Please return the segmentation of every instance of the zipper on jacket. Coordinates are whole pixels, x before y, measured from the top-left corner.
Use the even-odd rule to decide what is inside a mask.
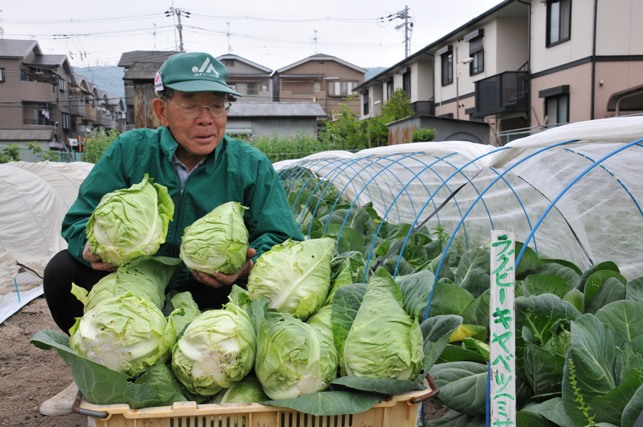
[[[174,230],[174,239],[172,249],[172,257],[179,258],[179,248],[181,236],[179,236],[179,229],[181,222],[181,218],[183,199],[184,195],[185,187],[190,178],[189,174],[184,183],[182,183],[178,172],[175,168],[175,173],[177,177],[178,182],[180,183],[178,199],[178,204],[174,214],[175,221]]]

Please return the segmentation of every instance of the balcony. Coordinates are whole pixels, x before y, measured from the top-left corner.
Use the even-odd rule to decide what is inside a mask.
[[[529,72],[516,71],[518,72],[506,72],[475,82],[476,111],[471,115],[475,118],[481,118],[486,116],[507,113],[527,113],[529,108]]]
[[[99,107],[96,111],[96,120],[95,124],[102,127],[106,129],[114,129],[116,126],[116,121],[110,111],[104,108]]]

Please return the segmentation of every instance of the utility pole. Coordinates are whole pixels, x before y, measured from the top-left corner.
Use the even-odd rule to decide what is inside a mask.
[[[410,55],[410,43],[411,33],[413,28],[413,24],[410,20],[409,9],[408,5],[406,5],[403,10],[390,14],[385,17],[379,17],[380,22],[390,22],[396,19],[402,19],[403,23],[400,24],[395,27],[396,31],[404,27],[405,58]]]
[[[176,27],[178,31],[179,37],[179,51],[184,52],[183,40],[182,29],[181,17],[184,16],[190,19],[191,13],[183,9],[171,7],[165,11],[166,18],[175,15],[177,18],[177,23]]]

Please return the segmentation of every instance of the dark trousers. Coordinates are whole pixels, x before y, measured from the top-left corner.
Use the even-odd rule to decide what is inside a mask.
[[[110,273],[95,270],[77,260],[66,250],[62,250],[51,259],[44,270],[43,283],[44,296],[54,321],[63,332],[68,333],[75,322],[75,318],[83,316],[83,305],[71,292],[72,283],[89,290],[102,278]]]
[[[66,333],[69,333],[69,329],[73,326],[77,317],[83,316],[83,305],[71,292],[72,283],[89,290],[102,278],[110,273],[95,270],[74,258],[66,249],[56,254],[49,262],[44,270],[43,283],[44,295],[53,319],[59,328]],[[198,306],[202,310],[221,308],[223,304],[227,303],[230,289],[217,289],[194,282],[189,290]]]

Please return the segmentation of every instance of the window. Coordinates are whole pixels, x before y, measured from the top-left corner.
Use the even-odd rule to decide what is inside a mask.
[[[564,42],[570,39],[571,13],[571,0],[547,0],[547,36],[546,40],[547,46],[551,46],[560,43]]]
[[[351,81],[328,81],[328,96],[340,97],[344,97],[352,94],[353,88],[357,86],[357,82]]]
[[[391,99],[393,95],[394,91],[394,82],[392,77],[386,82],[387,98],[385,99]]]
[[[561,95],[549,97],[545,99],[545,112],[547,119],[547,123],[556,126],[570,122],[569,121],[569,93]]]
[[[473,76],[480,73],[484,72],[484,48],[482,44],[482,40],[484,39],[482,29],[480,29],[475,31],[465,38],[466,41],[469,36],[469,56],[472,60],[469,66],[469,74]]]
[[[453,54],[451,44],[447,48],[439,49],[438,53],[441,59],[441,82],[442,86],[446,86],[453,83]],[[442,53],[440,52],[445,51]]]
[[[406,93],[406,94],[410,96],[411,94],[411,73],[410,68],[407,68],[405,72],[403,73],[402,78],[402,88]]]
[[[539,92],[539,98],[544,98],[545,102],[545,108],[546,124],[554,126],[564,124],[569,122],[569,85],[563,85],[543,90]]]
[[[365,90],[363,94],[363,113],[364,115],[368,115],[369,113],[369,91],[367,90]]]
[[[4,82],[5,80],[5,70],[4,68],[0,68],[0,82]]]
[[[60,78],[59,79],[59,89],[62,93],[63,92],[65,91],[66,83],[64,79]]]
[[[256,82],[250,82],[246,83],[235,83],[230,86],[234,86],[234,90],[235,90],[243,95],[258,95],[258,86]]]
[[[62,112],[61,114],[62,120],[62,128],[66,130],[72,129],[71,128],[71,118],[70,114]]]

